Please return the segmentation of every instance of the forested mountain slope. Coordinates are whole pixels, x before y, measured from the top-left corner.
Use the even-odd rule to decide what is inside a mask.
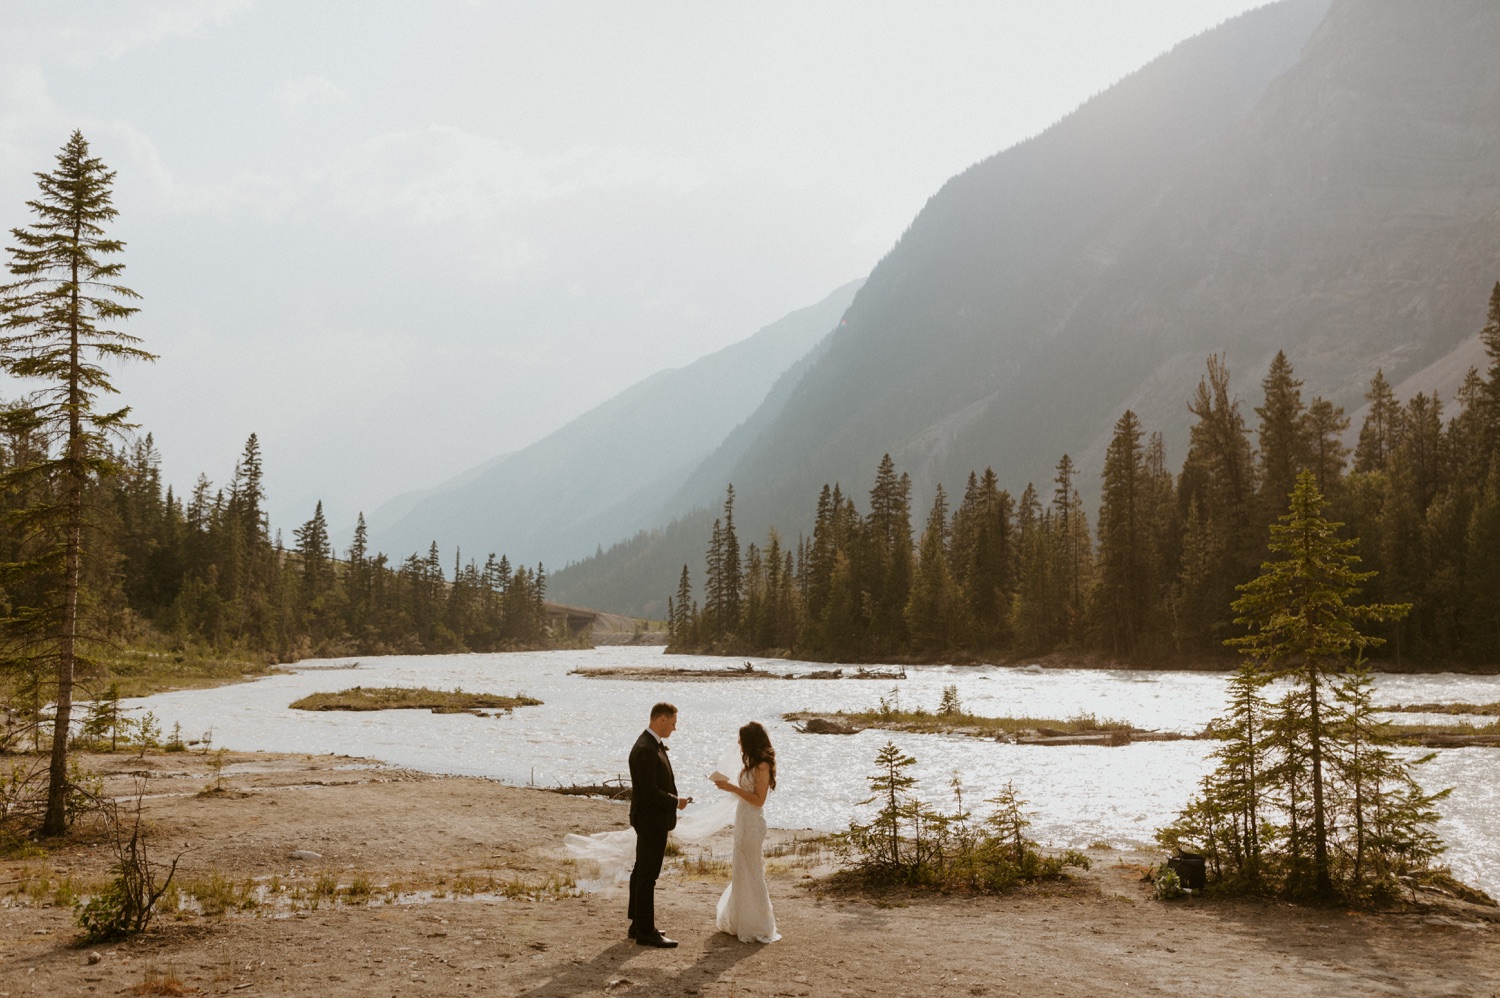
[[[1183,391],[1211,352],[1222,352],[1247,385],[1284,348],[1311,391],[1353,409],[1377,366],[1398,380],[1455,348],[1483,322],[1482,306],[1500,261],[1500,67],[1484,55],[1500,42],[1500,6],[1471,0],[1433,5],[1403,0],[1351,0],[1333,5],[1295,1],[1260,9],[1178,47],[1040,136],[970,169],[944,186],[872,274],[842,328],[775,423],[729,477],[741,484],[746,519],[763,490],[773,515],[798,506],[829,476],[862,483],[886,450],[914,477],[920,497],[939,479],[954,487],[971,468],[993,464],[1010,487],[1045,478],[1060,454],[1070,451],[1087,477],[1096,476],[1110,425],[1130,406],[1180,454],[1188,418]]]
[[[1326,0],[1290,0],[1242,17],[1179,46],[1038,136],[974,166],[945,184],[872,273],[839,327],[799,377],[786,379],[780,396],[686,480],[673,513],[720,502],[726,482],[737,482],[746,536],[758,536],[773,522],[792,535],[808,528],[809,503],[823,482],[843,480],[854,493],[865,487],[882,454],[890,450],[918,482],[920,496],[939,478],[951,482],[959,465],[1007,464],[1007,477],[1044,476],[1062,447],[1080,447],[1075,434],[990,432],[980,441],[971,432],[981,420],[1012,412],[1011,397],[1026,388],[1049,340],[1056,337],[1089,288],[1111,267],[1171,189],[1249,112],[1271,81],[1293,64],[1327,6]],[[608,558],[566,569],[553,579],[575,599],[610,593],[609,607],[640,611],[676,578],[662,573],[674,558],[645,551],[643,537]],[[679,555],[693,554],[705,542],[689,536],[683,521],[657,538]],[[655,567],[633,591],[625,563]]]
[[[1500,272],[1500,66],[1488,54],[1500,47],[1500,5],[1474,0],[1430,4],[1404,0],[1287,0],[1243,15],[1176,47],[1039,135],[966,170],[939,190],[871,275],[817,359],[734,461],[701,466],[684,488],[698,501],[735,483],[742,534],[758,538],[772,522],[791,538],[808,529],[811,504],[823,482],[843,482],[849,494],[862,495],[883,452],[913,476],[917,509],[940,481],[954,492],[970,470],[993,466],[1011,491],[1048,480],[1060,454],[1073,455],[1086,497],[1094,494],[1111,425],[1127,406],[1163,435],[1174,462],[1186,447],[1187,399],[1209,353],[1223,354],[1245,398],[1278,349],[1285,350],[1307,388],[1354,413],[1377,367],[1395,384],[1472,348],[1489,288]]]

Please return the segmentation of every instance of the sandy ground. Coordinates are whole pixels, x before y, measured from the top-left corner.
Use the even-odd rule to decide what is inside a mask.
[[[46,855],[0,861],[0,996],[146,993],[266,995],[742,996],[907,995],[1217,996],[1500,995],[1500,927],[1490,913],[1458,904],[1391,916],[1250,902],[1154,902],[1136,864],[1153,858],[1097,851],[1094,870],[1075,881],[1000,898],[932,896],[849,899],[820,887],[828,856],[791,833],[780,833],[783,854],[770,862],[770,883],[783,940],[769,946],[747,945],[712,930],[712,911],[726,867],[704,854],[677,857],[659,890],[659,921],[683,946],[667,951],[637,947],[625,939],[624,894],[576,894],[558,882],[576,874],[558,850],[562,834],[623,826],[623,806],[472,779],[431,777],[331,756],[229,755],[221,793],[199,795],[210,778],[205,756],[176,754],[86,760],[109,776],[109,790],[126,793],[132,772],[151,774],[146,807],[159,855],[187,845],[178,876],[184,885],[210,883],[216,873],[241,893],[258,886],[258,906],[217,916],[188,913],[162,918],[147,934],[124,944],[80,947],[67,895],[101,883],[111,862],[108,849],[85,834]],[[349,898],[349,887],[367,882],[371,893]],[[291,859],[298,850],[321,854],[317,859]]]

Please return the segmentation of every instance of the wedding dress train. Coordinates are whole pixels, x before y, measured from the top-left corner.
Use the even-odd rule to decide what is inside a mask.
[[[736,796],[737,804],[734,820],[731,882],[718,902],[716,921],[719,930],[735,936],[742,942],[770,943],[780,939],[765,879],[763,848],[767,827],[762,809]],[[753,792],[753,774],[741,772],[739,786],[748,792]]]

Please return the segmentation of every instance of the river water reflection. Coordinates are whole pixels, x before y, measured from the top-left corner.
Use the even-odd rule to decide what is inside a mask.
[[[780,715],[793,710],[869,710],[895,686],[902,704],[936,708],[945,685],[956,684],[964,709],[977,714],[1065,718],[1082,712],[1139,726],[1191,733],[1224,709],[1225,674],[949,666],[909,667],[905,681],[724,679],[711,681],[598,679],[569,674],[574,669],[652,666],[722,670],[736,662],[701,656],[663,656],[657,648],[601,648],[588,650],[526,653],[375,657],[300,662],[293,673],[210,690],[180,691],[132,701],[131,706],[154,711],[165,731],[178,722],[189,739],[211,729],[215,747],[360,755],[430,772],[486,776],[517,784],[589,783],[624,772],[626,754],[655,700],[671,700],[682,711],[671,752],[681,791],[704,797],[718,792],[705,779],[747,719],[765,723],[778,750],[779,786],[766,815],[773,826],[831,830],[844,827],[868,792],[865,777],[880,746],[890,739],[916,758],[921,793],[940,803],[955,772],[961,775],[967,803],[977,804],[1010,780],[1035,813],[1034,836],[1056,846],[1149,844],[1155,829],[1172,818],[1209,767],[1207,742],[1140,743],[1116,748],[1016,746],[963,737],[868,731],[845,737],[798,734]],[[1447,749],[1419,772],[1424,786],[1456,788],[1441,809],[1450,862],[1459,876],[1500,895],[1500,749]],[[287,705],[306,694],[357,686],[415,686],[532,695],[545,704],[492,719],[406,710],[364,713],[293,711]],[[1377,699],[1382,702],[1500,701],[1500,676],[1377,676]],[[788,674],[829,667],[751,658],[755,666]]]

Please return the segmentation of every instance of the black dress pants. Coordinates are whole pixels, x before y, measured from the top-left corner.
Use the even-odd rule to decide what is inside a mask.
[[[654,917],[654,891],[663,863],[668,836],[668,830],[659,828],[637,828],[637,837],[635,861],[630,878],[628,915],[631,925],[638,935],[649,935],[658,931]]]

